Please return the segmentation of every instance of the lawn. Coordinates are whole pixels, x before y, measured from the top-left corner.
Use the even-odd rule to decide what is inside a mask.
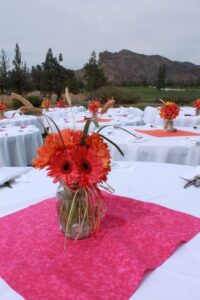
[[[151,87],[121,87],[122,90],[126,90],[130,92],[130,91],[139,96],[141,100],[138,100],[138,104],[141,103],[152,103],[156,104],[157,102],[156,100],[160,98],[164,99],[178,102],[179,104],[186,105],[190,104],[191,105],[195,99],[200,98],[200,88],[192,88],[182,89],[174,91],[173,90],[169,91],[159,90],[155,88]]]

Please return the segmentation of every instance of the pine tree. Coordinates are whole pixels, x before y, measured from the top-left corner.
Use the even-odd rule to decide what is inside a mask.
[[[20,94],[22,94],[29,89],[29,77],[28,70],[26,66],[26,63],[23,63],[22,61],[20,49],[18,43],[17,43],[14,52],[15,50],[15,53],[13,61],[13,65],[14,67],[12,71],[11,72],[11,83],[13,90]]]
[[[9,62],[6,55],[5,51],[2,48],[0,58],[0,85],[1,93],[3,94],[7,92],[9,88]]]
[[[46,55],[46,58],[42,68],[42,87],[45,93],[48,93],[50,97],[52,93],[56,93],[57,95],[57,99],[60,99],[62,94],[63,93],[66,86],[71,90],[76,86],[76,80],[73,71],[62,66],[61,64],[63,60],[62,54],[59,54],[58,59],[54,57],[51,49],[49,49]]]
[[[32,85],[33,89],[39,90],[39,91],[43,90],[42,84],[43,70],[41,65],[36,65],[36,67],[33,66],[31,72],[31,77]]]
[[[94,90],[106,84],[106,78],[104,74],[102,69],[99,66],[96,58],[96,54],[95,51],[93,51],[90,58],[88,63],[85,64],[83,69],[84,75],[84,79],[85,79],[87,84],[87,88],[90,90]]]
[[[42,84],[44,92],[48,93],[49,95],[50,97],[51,95],[51,94],[55,92],[56,88],[57,77],[57,73],[58,63],[56,57],[53,56],[52,50],[50,47],[46,55],[45,61],[43,64],[43,75]]]

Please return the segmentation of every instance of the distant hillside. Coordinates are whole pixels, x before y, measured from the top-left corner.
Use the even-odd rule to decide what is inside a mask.
[[[166,64],[166,81],[176,83],[180,82],[184,82],[188,83],[192,81],[196,81],[200,79],[200,66],[196,65],[192,63],[186,62],[173,61],[161,56],[157,55],[145,55],[132,52],[128,50],[122,50],[119,52],[113,53],[106,51],[99,54],[99,63],[103,70],[109,82],[113,84],[132,83],[138,83],[147,82],[153,84],[156,82],[159,68],[161,64]],[[82,69],[76,72],[77,77],[82,77]]]

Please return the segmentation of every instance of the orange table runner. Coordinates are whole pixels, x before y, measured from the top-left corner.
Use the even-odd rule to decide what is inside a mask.
[[[158,129],[155,129],[151,130],[134,130],[140,133],[142,133],[156,137],[169,137],[186,136],[200,136],[200,134],[198,133],[190,132],[188,131],[178,130],[175,132],[166,132],[162,130]]]

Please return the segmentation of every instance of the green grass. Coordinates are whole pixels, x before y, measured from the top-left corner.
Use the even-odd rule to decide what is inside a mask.
[[[179,104],[186,105],[190,104],[191,105],[195,99],[200,98],[200,88],[189,88],[179,91],[165,91],[159,90],[155,88],[145,87],[121,87],[122,90],[127,90],[132,92],[140,97],[140,99],[137,104],[142,103],[159,103],[155,100],[161,98],[165,100],[169,100],[178,102]]]
[[[160,106],[161,104],[159,98],[166,100],[177,102],[176,103],[181,106],[193,106],[194,100],[200,98],[200,88],[187,88],[173,91],[167,91],[159,90],[155,88],[151,87],[128,87],[111,86],[107,87],[103,87],[93,92],[88,94],[95,99],[109,98],[114,97],[115,101],[115,106],[123,105],[124,106],[128,106],[133,105],[143,109],[148,105],[151,106]]]

